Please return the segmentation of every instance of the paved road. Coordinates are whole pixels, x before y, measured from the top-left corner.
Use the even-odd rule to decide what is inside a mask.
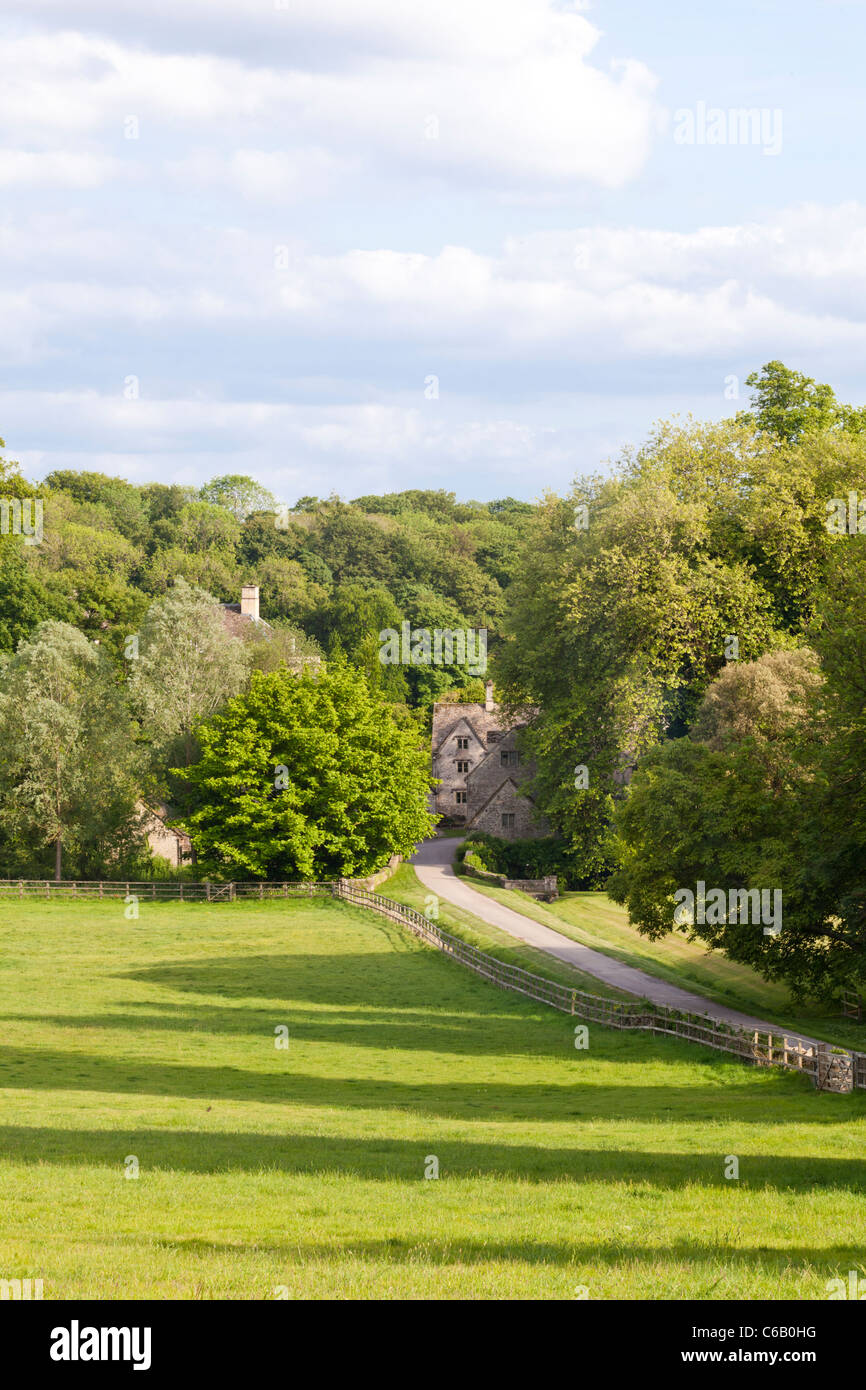
[[[692,993],[583,945],[473,889],[470,880],[456,876],[451,865],[460,839],[443,837],[429,840],[420,845],[412,860],[417,876],[430,892],[476,915],[488,923],[606,983],[628,993],[681,1010],[706,1015],[746,1029],[779,1032],[779,1027]],[[809,1042],[814,1041],[792,1031],[788,1037]]]

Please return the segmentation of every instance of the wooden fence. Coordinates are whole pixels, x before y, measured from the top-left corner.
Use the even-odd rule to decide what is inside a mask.
[[[576,1017],[616,1029],[645,1031],[684,1040],[733,1055],[754,1066],[772,1066],[798,1071],[810,1077],[819,1089],[843,1092],[866,1088],[866,1054],[846,1051],[815,1040],[793,1039],[785,1035],[737,1028],[706,1015],[683,1012],[642,999],[624,1003],[590,994],[506,963],[448,933],[418,911],[359,887],[350,880],[340,880],[333,889],[335,895],[350,903],[372,909],[412,930],[414,934],[496,985],[512,990]]]
[[[35,897],[47,899],[66,898],[119,898],[134,897],[145,900],[170,901],[202,901],[213,902],[234,901],[240,898],[264,899],[327,895],[333,892],[332,882],[198,882],[179,880],[111,881],[19,880],[0,880],[0,899]]]
[[[783,1034],[740,1029],[706,1015],[683,1012],[643,999],[621,1002],[582,991],[505,962],[447,932],[418,911],[376,893],[351,880],[311,882],[237,882],[221,883],[162,880],[134,881],[65,881],[0,879],[0,898],[134,898],[148,900],[221,902],[323,896],[333,896],[354,905],[373,910],[412,931],[414,935],[497,986],[514,991],[577,1018],[619,1030],[639,1030],[687,1041],[735,1056],[752,1065],[778,1067],[807,1074],[819,1089],[842,1093],[866,1088],[866,1055],[814,1040],[793,1039]]]

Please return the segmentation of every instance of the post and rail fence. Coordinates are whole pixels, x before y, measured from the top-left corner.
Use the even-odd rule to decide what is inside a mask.
[[[314,882],[197,882],[177,880],[113,881],[17,880],[0,880],[0,901],[12,898],[136,898],[145,900],[220,903],[246,899],[263,900],[329,896],[379,913],[411,931],[418,938],[498,986],[518,993],[577,1018],[619,1030],[638,1030],[679,1039],[732,1055],[751,1065],[778,1067],[808,1075],[818,1089],[840,1093],[866,1089],[866,1053],[839,1048],[824,1042],[732,1026],[706,1015],[683,1012],[645,999],[623,1002],[594,995],[507,963],[443,930],[420,912],[374,892],[349,879]]]

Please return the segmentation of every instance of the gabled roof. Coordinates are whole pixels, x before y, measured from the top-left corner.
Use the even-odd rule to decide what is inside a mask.
[[[509,783],[515,796],[518,794],[518,785],[512,777],[506,777],[491,793],[478,809],[474,812],[471,819],[468,823],[468,829],[472,824],[483,811],[489,806],[492,801],[500,796],[504,789]],[[520,798],[534,805],[533,799],[528,795]]]
[[[250,615],[241,613],[239,603],[220,604],[225,626],[233,636],[244,637],[253,635],[269,637],[273,634],[273,627],[265,620],[260,617],[257,621]]]
[[[467,715],[461,715],[443,733],[438,743],[433,745],[433,755],[436,756],[440,751],[446,741],[450,738],[458,735],[458,731],[463,729],[473,736],[482,749],[487,748],[484,740]]]

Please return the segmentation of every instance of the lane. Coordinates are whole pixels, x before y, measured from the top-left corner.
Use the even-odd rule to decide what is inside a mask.
[[[528,944],[602,981],[627,993],[681,1010],[701,1014],[736,1026],[753,1030],[781,1032],[780,1026],[741,1012],[674,985],[572,940],[566,936],[488,897],[471,887],[471,880],[458,877],[453,871],[453,860],[460,838],[437,837],[421,843],[411,861],[418,878],[431,892]],[[794,1032],[787,1032],[789,1038],[811,1043],[815,1040]]]

